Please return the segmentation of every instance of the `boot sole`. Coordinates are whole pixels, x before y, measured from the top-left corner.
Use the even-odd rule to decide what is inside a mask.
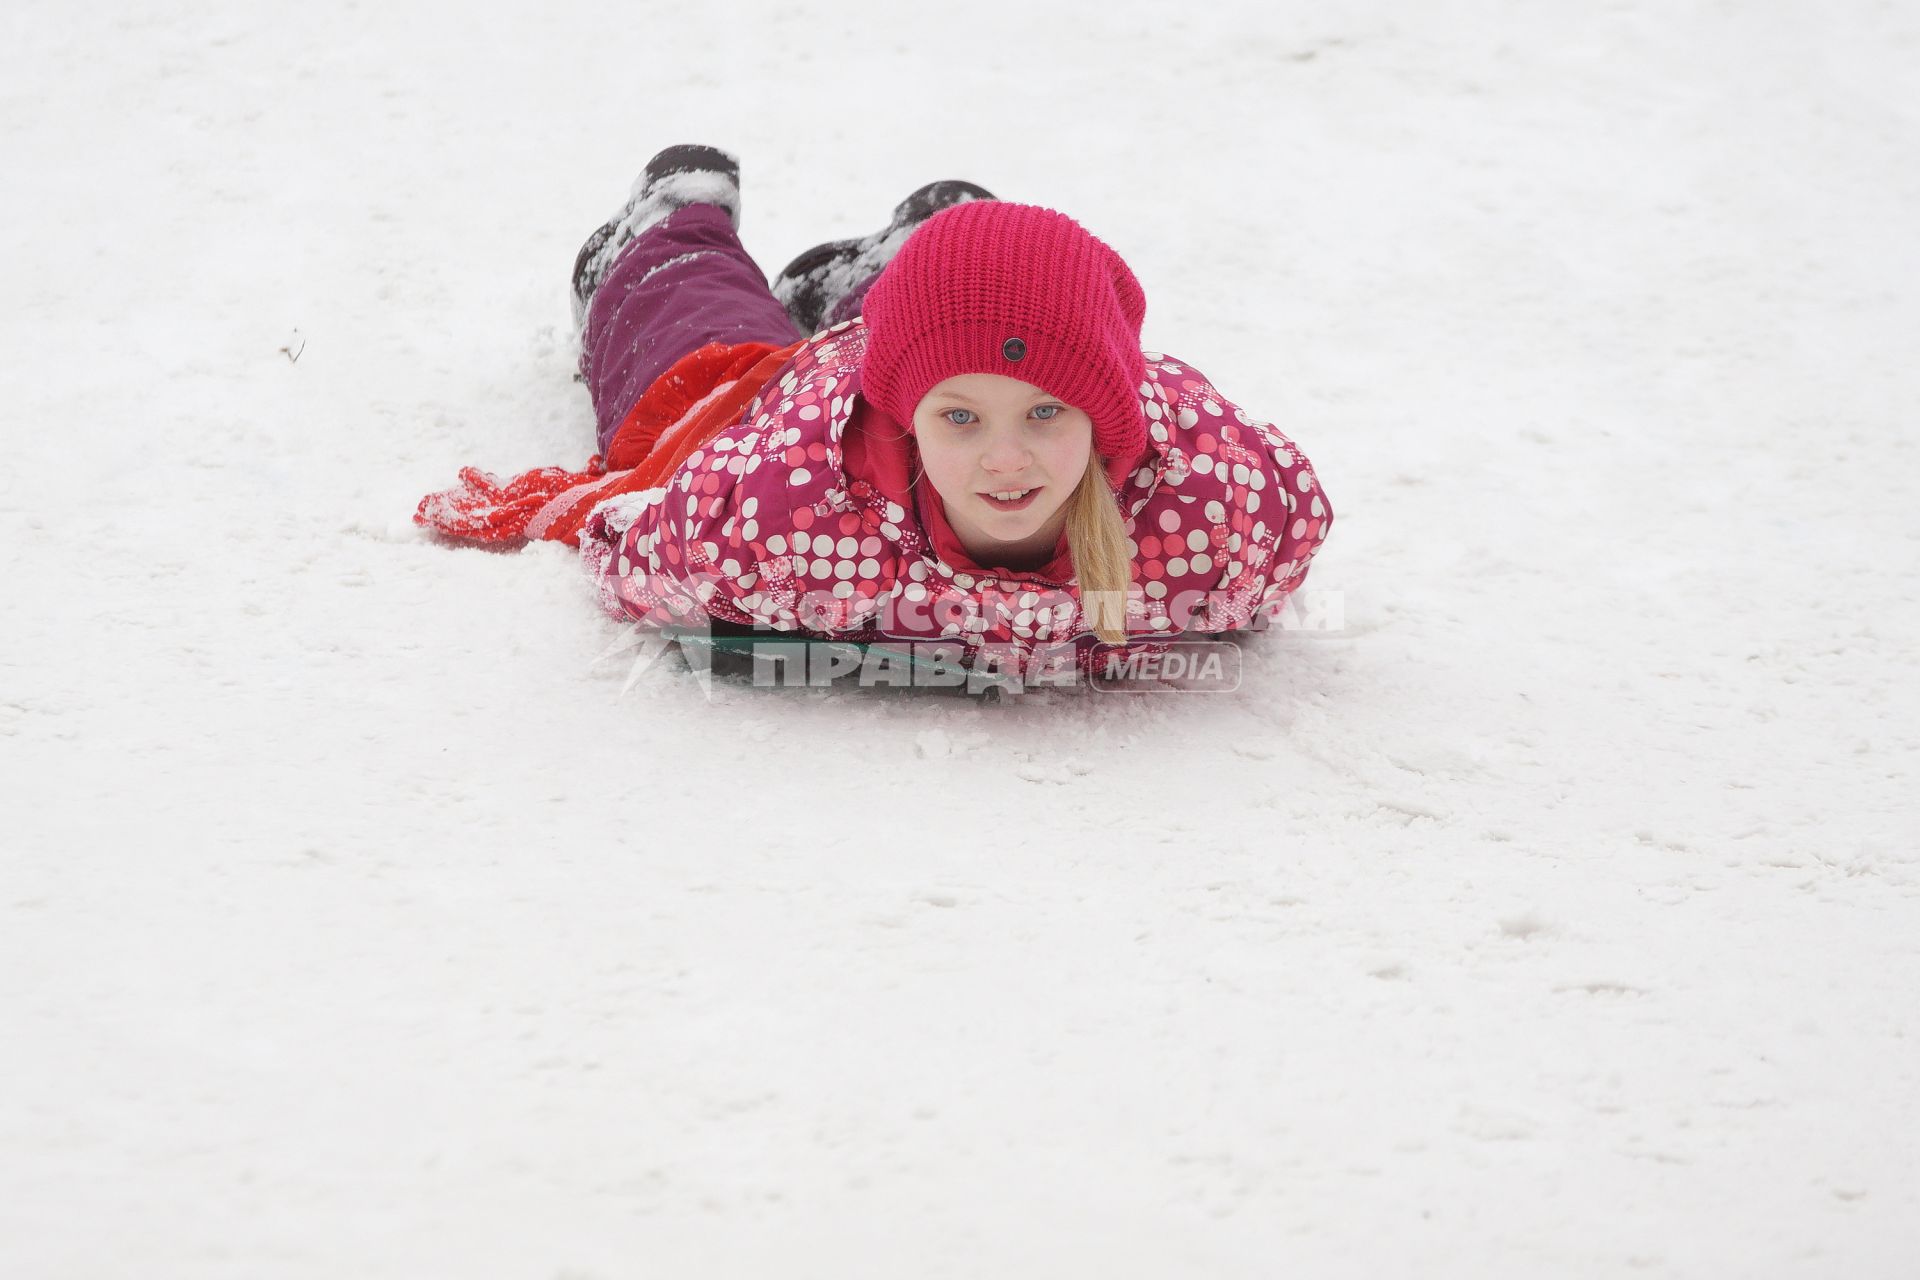
[[[983,187],[957,180],[940,180],[921,187],[897,204],[888,226],[867,236],[822,243],[800,254],[777,275],[770,288],[798,326],[813,333],[834,300],[822,296],[829,276],[857,271],[860,258],[871,258],[882,245],[908,231],[946,207],[979,199],[998,199]],[[884,265],[876,262],[865,274]]]

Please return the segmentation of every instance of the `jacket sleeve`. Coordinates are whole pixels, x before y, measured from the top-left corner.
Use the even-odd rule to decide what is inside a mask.
[[[705,619],[752,624],[765,593],[758,592],[760,569],[747,545],[754,535],[753,516],[759,500],[745,491],[738,468],[745,459],[738,447],[738,427],[691,454],[660,486],[620,495],[596,506],[581,532],[581,557],[603,608],[613,616],[655,626],[705,623]]]
[[[1301,586],[1334,518],[1332,508],[1313,467],[1303,452],[1271,423],[1252,417],[1219,394],[1210,382],[1205,382],[1201,405],[1218,409],[1219,437],[1217,465],[1225,470],[1235,499],[1233,521],[1239,542],[1216,588],[1215,630],[1265,630],[1289,609],[1288,599]]]

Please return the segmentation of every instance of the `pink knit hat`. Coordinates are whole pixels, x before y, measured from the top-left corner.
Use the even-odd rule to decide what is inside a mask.
[[[922,222],[876,279],[862,301],[869,339],[861,370],[861,392],[877,407],[911,430],[914,411],[931,387],[955,375],[982,371],[1030,382],[1091,416],[1094,448],[1105,461],[1109,484],[1116,493],[1139,463],[1148,440],[1140,393],[1147,374],[1139,337],[1146,303],[1137,277],[1115,251],[1065,214],[1038,206],[984,199],[949,206]]]

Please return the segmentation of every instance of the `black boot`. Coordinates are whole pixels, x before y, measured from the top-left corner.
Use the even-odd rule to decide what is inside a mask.
[[[888,226],[868,236],[820,244],[796,257],[773,281],[771,288],[796,325],[806,334],[816,333],[835,304],[871,274],[883,268],[919,224],[944,208],[969,201],[998,198],[980,186],[959,180],[942,180],[920,187],[899,203]]]
[[[725,208],[737,229],[740,219],[739,162],[736,156],[721,149],[700,144],[678,144],[664,149],[647,162],[619,213],[591,234],[575,258],[572,292],[576,328],[583,329],[588,304],[619,253],[635,234],[689,203],[711,203]]]

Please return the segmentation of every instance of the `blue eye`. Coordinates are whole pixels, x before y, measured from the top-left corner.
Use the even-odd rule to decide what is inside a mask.
[[[1063,406],[1055,404],[1046,404],[1035,407],[1035,412],[1047,411],[1040,421],[1047,422],[1057,421],[1065,410]],[[951,416],[956,413],[967,414],[972,417],[972,411],[962,408],[953,408],[942,412],[940,416],[954,426],[972,425],[969,423],[955,422]]]

